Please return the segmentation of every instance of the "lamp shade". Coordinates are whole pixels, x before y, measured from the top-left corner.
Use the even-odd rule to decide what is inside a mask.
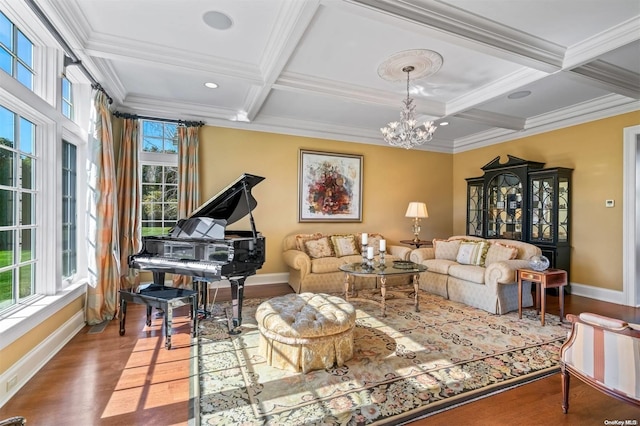
[[[428,213],[427,208],[425,203],[421,202],[410,202],[407,209],[405,216],[413,218],[428,218]]]

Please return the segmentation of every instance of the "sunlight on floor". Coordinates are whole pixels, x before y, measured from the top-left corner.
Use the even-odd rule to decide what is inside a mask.
[[[174,404],[180,402],[186,402],[189,398],[189,368],[184,366],[184,357],[189,357],[191,340],[190,331],[190,322],[188,318],[174,318],[171,350],[165,349],[165,339],[162,329],[162,318],[154,319],[150,327],[145,326],[139,337],[123,370],[111,397],[102,414],[103,419]]]

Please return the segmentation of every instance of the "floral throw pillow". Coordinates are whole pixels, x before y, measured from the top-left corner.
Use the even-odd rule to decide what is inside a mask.
[[[313,240],[320,238],[323,236],[321,233],[313,233],[309,234],[297,234],[295,238],[296,238],[296,246],[297,250],[302,251],[306,253],[307,251],[306,247],[305,245],[306,241]]]
[[[460,243],[459,249],[456,257],[456,261],[461,264],[469,265],[484,266],[485,264],[485,260],[489,246],[489,242],[479,241],[465,241]]]
[[[492,243],[489,248],[486,256],[485,263],[487,265],[495,262],[514,259],[517,257],[518,253],[517,247],[499,243]]]
[[[451,241],[435,239],[434,238],[433,243],[435,254],[435,259],[444,259],[454,261],[456,261],[457,254],[462,240],[453,240]]]
[[[333,256],[333,254],[329,240],[326,236],[318,239],[305,241],[306,250],[309,256],[314,259]]]
[[[341,257],[351,255],[355,255],[359,254],[356,243],[355,236],[353,235],[332,235],[331,240],[336,257]]]

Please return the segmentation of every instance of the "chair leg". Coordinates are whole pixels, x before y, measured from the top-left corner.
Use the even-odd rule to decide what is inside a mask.
[[[569,397],[570,379],[570,375],[563,365],[561,368],[562,384],[562,392],[563,396],[562,409],[564,414],[568,413],[569,405]]]

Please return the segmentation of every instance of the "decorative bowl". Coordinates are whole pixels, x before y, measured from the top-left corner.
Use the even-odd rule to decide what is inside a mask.
[[[393,263],[393,267],[397,269],[413,269],[415,266],[414,262],[408,261],[394,261]]]
[[[542,255],[538,256],[533,256],[530,260],[530,266],[533,270],[538,271],[543,271],[549,268],[550,262],[548,258]]]

